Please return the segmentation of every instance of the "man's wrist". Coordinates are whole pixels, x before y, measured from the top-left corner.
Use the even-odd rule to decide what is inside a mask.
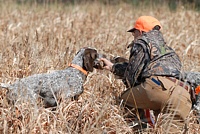
[[[113,73],[115,72],[115,67],[114,63],[111,67],[110,71]]]

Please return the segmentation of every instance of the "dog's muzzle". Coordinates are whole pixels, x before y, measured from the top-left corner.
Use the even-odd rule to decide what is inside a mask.
[[[94,66],[93,67],[97,69],[103,70],[104,65],[105,66],[103,61],[100,60],[100,58],[106,58],[106,56],[102,54],[98,54],[98,56],[95,60],[94,62]]]

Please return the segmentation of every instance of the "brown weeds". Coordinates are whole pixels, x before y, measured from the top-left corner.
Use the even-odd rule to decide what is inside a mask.
[[[0,82],[5,83],[11,83],[16,79],[39,73],[44,73],[53,70],[65,69],[72,58],[79,49],[86,46],[94,47],[100,52],[110,56],[122,56],[128,58],[130,51],[126,48],[128,44],[133,38],[126,31],[133,26],[134,20],[141,15],[150,15],[154,16],[160,20],[162,25],[162,31],[167,42],[170,46],[174,48],[181,58],[184,65],[184,70],[189,70],[200,71],[199,50],[200,52],[200,16],[199,12],[185,10],[181,6],[177,12],[171,12],[165,6],[154,8],[139,8],[135,9],[129,5],[124,4],[113,6],[105,6],[97,4],[91,4],[71,6],[66,6],[60,5],[56,7],[52,5],[42,7],[37,5],[29,6],[19,6],[11,3],[3,5],[0,9]],[[68,100],[62,101],[58,108],[53,110],[40,107],[41,104],[39,100],[36,105],[32,106],[27,102],[21,103],[14,105],[7,105],[5,97],[5,91],[0,88],[0,133],[81,133],[86,134],[91,133],[95,134],[100,133],[116,134],[123,133],[132,133],[131,129],[125,121],[123,117],[123,111],[117,103],[116,98],[125,88],[121,81],[115,79],[113,75],[108,72],[99,70],[96,70],[89,75],[87,80],[84,85],[85,89],[84,93],[80,96],[78,101],[72,101]],[[195,120],[196,116],[192,113],[188,119],[190,133],[196,133],[200,132],[198,125]],[[149,129],[149,133],[162,133],[162,131],[154,130]]]

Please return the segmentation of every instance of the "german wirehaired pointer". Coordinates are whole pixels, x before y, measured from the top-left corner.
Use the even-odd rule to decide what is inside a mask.
[[[8,85],[6,85],[2,83],[1,86],[8,89],[8,93],[7,96],[8,100],[13,102],[18,100],[18,98],[28,99],[34,102],[40,97],[43,99],[45,107],[50,107],[57,106],[57,98],[61,97],[62,94],[62,99],[71,98],[80,95],[83,91],[83,84],[85,81],[88,74],[88,72],[92,72],[94,67],[98,69],[98,64],[97,60],[99,55],[98,54],[96,50],[91,48],[81,48],[77,53],[69,66],[64,70],[56,71],[51,73],[37,74],[24,78],[18,80],[12,84]]]

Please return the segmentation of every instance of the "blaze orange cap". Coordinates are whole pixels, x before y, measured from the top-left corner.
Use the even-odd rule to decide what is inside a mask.
[[[143,16],[139,17],[136,21],[134,25],[134,28],[131,29],[126,32],[132,32],[137,29],[137,30],[147,32],[151,30],[157,25],[161,27],[161,25],[159,21],[155,18],[151,16]]]

